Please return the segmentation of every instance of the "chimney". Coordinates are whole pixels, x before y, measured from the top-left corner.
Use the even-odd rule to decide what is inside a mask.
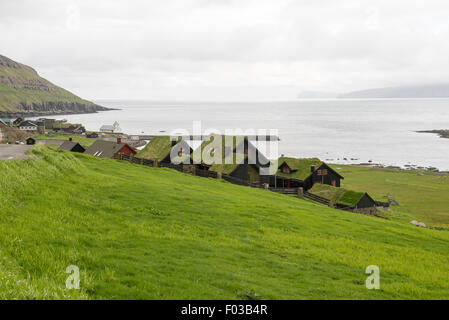
[[[70,136],[69,141],[72,141],[72,137],[71,138]]]
[[[313,164],[311,167],[311,172],[313,173],[315,171],[315,167]]]
[[[117,144],[121,144],[121,137],[117,137]]]

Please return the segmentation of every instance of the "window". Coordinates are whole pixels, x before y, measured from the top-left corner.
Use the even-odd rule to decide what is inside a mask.
[[[317,175],[321,176],[322,175],[326,175],[328,174],[328,170],[326,169],[320,169],[318,170],[317,171]]]
[[[283,167],[282,170],[283,173],[289,174],[290,173],[290,169],[287,167]]]

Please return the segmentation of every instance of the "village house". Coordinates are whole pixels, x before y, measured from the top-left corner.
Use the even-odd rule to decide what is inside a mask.
[[[72,152],[84,153],[86,151],[84,147],[82,147],[79,143],[72,141],[72,138],[69,138],[69,140],[65,141],[61,144],[59,148],[60,150],[64,150]]]
[[[329,185],[315,184],[308,192],[312,194],[320,197],[326,199],[331,207],[354,212],[367,214],[376,215],[377,211],[376,209],[377,203],[368,193],[364,192],[358,192],[341,188],[334,187]]]
[[[147,159],[156,160],[160,163],[167,164],[172,163],[171,154],[172,150],[175,157],[175,163],[191,163],[190,157],[193,152],[192,148],[189,145],[186,140],[179,138],[173,141],[170,136],[157,136],[153,137],[143,151],[142,156]]]
[[[38,125],[34,122],[27,120],[26,121],[22,121],[18,126],[19,130],[26,131],[37,131],[38,129]]]
[[[6,126],[11,126],[13,121],[13,119],[4,118],[0,118],[0,124],[2,124]]]
[[[12,123],[13,126],[18,126],[22,121],[23,123],[24,119],[23,117],[19,117],[15,119]]]
[[[96,132],[92,132],[85,135],[87,136],[85,137],[90,138],[98,138],[99,136]]]
[[[80,125],[77,125],[71,124],[67,126],[63,126],[57,127],[56,125],[53,129],[53,131],[58,132],[62,132],[68,134],[80,134],[85,133],[86,130],[85,130],[84,126]]]
[[[36,142],[36,140],[32,137],[30,137],[26,139],[26,145],[34,145]]]
[[[42,124],[45,128],[46,129],[53,129],[53,126],[56,120],[54,119],[40,118],[36,121],[43,123]]]
[[[113,158],[115,154],[123,154],[130,155],[134,156],[137,152],[136,150],[127,144],[121,142],[121,138],[117,138],[117,140],[115,141],[96,140],[84,153],[97,157],[102,158]]]
[[[226,137],[214,135],[209,141],[205,141],[200,146],[201,154],[209,154],[213,159],[215,152],[220,152],[216,147],[215,139],[221,139],[221,159],[220,163],[211,163],[209,170],[212,171],[223,174],[235,179],[234,183],[249,183],[259,185],[266,183],[269,183],[270,176],[267,174],[261,174],[261,170],[270,166],[269,160],[249,141],[248,137],[232,137],[232,147],[227,145]]]
[[[305,190],[309,190],[315,184],[325,184],[340,187],[340,180],[345,178],[325,163],[316,158],[301,159],[282,157],[278,161],[279,166],[276,175],[270,178],[270,186],[275,187],[290,188],[301,187]]]

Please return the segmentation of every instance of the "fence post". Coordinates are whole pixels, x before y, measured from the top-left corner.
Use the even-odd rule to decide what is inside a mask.
[[[299,187],[298,190],[298,197],[300,198],[304,198],[304,191],[302,187]]]

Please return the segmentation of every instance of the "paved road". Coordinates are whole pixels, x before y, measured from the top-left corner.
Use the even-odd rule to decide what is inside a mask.
[[[11,160],[15,159],[20,160],[27,158],[27,154],[26,156],[25,153],[31,146],[27,145],[16,145],[0,144],[0,160]]]

